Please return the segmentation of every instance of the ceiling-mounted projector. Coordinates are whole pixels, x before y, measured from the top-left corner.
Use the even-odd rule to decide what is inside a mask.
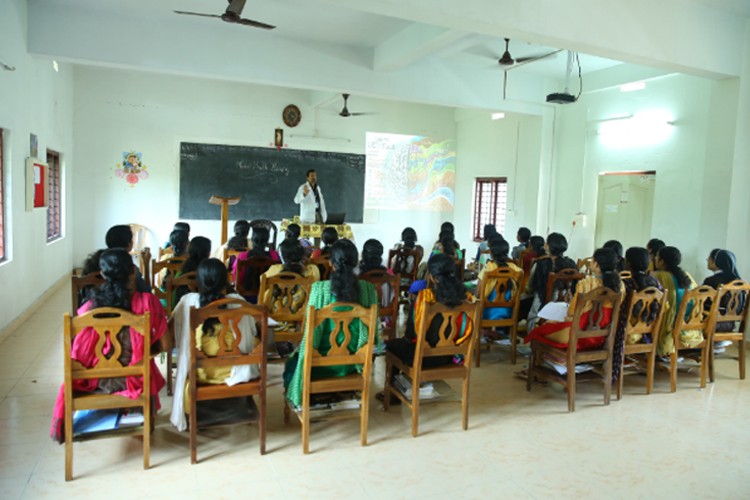
[[[550,103],[563,104],[568,104],[576,102],[576,97],[571,94],[565,91],[558,93],[552,93],[546,96],[546,102]]]

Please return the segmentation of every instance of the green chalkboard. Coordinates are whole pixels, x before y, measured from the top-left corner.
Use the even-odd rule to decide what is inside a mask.
[[[241,197],[239,204],[229,207],[230,220],[242,218],[249,220],[260,218],[278,220],[299,214],[299,206],[292,202],[299,186],[305,182],[305,172],[310,169],[316,170],[328,213],[346,212],[346,222],[363,222],[363,211],[365,168],[365,155],[343,153],[269,148],[191,143],[180,143],[180,177],[179,218],[184,219],[220,219],[220,207],[207,202],[212,195],[227,197]]]

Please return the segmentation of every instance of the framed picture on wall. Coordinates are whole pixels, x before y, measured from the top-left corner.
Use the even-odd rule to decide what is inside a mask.
[[[46,208],[48,205],[48,188],[49,182],[48,173],[49,173],[47,164],[36,158],[29,157],[26,161],[26,210],[31,211],[35,208]]]

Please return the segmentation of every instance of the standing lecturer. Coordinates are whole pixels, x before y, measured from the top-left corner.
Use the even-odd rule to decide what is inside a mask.
[[[323,224],[327,219],[327,214],[324,199],[320,188],[317,184],[317,175],[315,170],[312,169],[307,171],[306,175],[307,181],[299,187],[294,199],[295,203],[300,205],[300,221],[303,223],[316,223]]]

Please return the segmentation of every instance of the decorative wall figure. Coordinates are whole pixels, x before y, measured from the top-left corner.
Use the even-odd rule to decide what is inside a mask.
[[[130,151],[128,152],[122,152],[123,160],[121,164],[117,164],[115,172],[116,176],[120,178],[124,178],[131,188],[135,186],[139,180],[143,180],[148,178],[147,166],[142,164],[142,153],[138,152]]]

